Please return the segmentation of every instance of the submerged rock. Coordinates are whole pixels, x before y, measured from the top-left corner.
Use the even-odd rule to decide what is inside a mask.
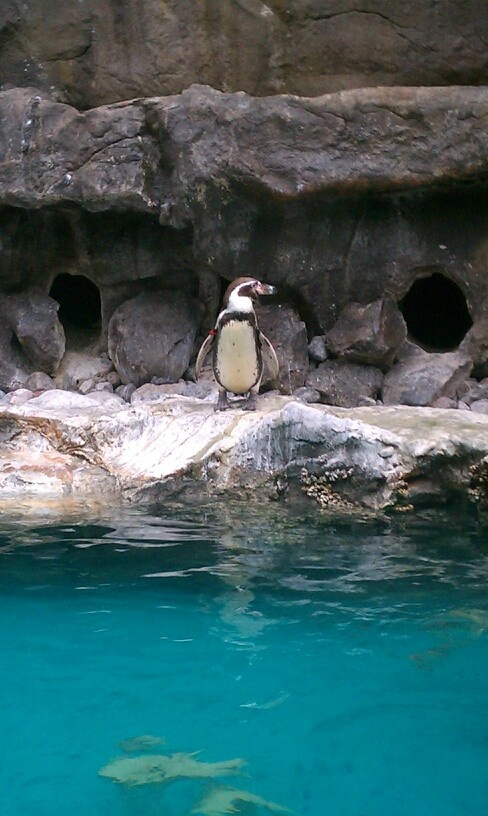
[[[226,776],[234,776],[240,773],[246,762],[239,758],[220,762],[208,763],[195,759],[195,753],[177,753],[169,755],[155,754],[132,757],[117,757],[100,769],[99,775],[110,778],[115,782],[128,786],[135,786],[158,783],[167,783],[179,779],[205,779]]]
[[[241,811],[240,803],[243,804],[248,803],[254,807],[266,809],[272,812],[283,813],[292,813],[291,810],[247,791],[219,785],[210,790],[192,810],[191,814],[201,814],[201,816],[224,816],[227,814],[237,813]]]

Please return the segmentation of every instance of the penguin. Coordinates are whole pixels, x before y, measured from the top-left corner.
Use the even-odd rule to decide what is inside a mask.
[[[279,364],[275,351],[271,343],[259,330],[254,309],[254,302],[262,295],[276,294],[277,288],[249,277],[240,277],[229,286],[224,295],[223,308],[218,316],[215,326],[210,332],[201,347],[196,361],[195,370],[197,380],[206,357],[213,349],[213,369],[215,378],[220,386],[216,411],[223,411],[231,407],[227,397],[229,392],[238,395],[248,394],[246,401],[240,405],[245,410],[256,410],[256,397],[262,379],[265,359],[273,379],[278,378]]]

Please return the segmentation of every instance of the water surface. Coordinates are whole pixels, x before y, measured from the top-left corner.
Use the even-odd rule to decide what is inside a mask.
[[[488,597],[488,546],[485,533],[472,518],[415,516],[400,520],[334,520],[276,508],[258,515],[245,506],[223,508],[162,509],[146,513],[126,510],[96,518],[72,518],[64,524],[5,519],[0,528],[1,655],[0,662],[0,802],[2,816],[57,816],[60,812],[88,816],[187,816],[220,786],[237,788],[306,816],[485,816],[488,799]],[[194,759],[208,764],[240,758],[247,763],[240,775],[127,787],[98,774],[115,757],[198,752]],[[270,813],[265,806],[236,799],[237,813]],[[159,738],[152,747],[136,742],[120,747],[121,742],[145,735]]]

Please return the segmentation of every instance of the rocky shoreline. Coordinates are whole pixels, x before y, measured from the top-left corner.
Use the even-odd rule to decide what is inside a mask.
[[[111,506],[221,497],[248,499],[251,503],[272,501],[336,512],[402,510],[456,504],[483,506],[488,492],[488,416],[463,410],[449,411],[434,408],[370,406],[347,409],[320,405],[308,405],[295,398],[273,394],[261,395],[256,413],[243,412],[238,408],[215,414],[212,396],[205,399],[168,395],[132,405],[105,391],[86,395],[53,389],[18,405],[0,402],[0,508],[52,506],[81,502],[90,507]]]

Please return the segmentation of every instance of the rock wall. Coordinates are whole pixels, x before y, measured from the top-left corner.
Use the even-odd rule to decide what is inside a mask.
[[[0,11],[0,242],[0,387],[10,391],[38,369],[55,376],[61,348],[109,353],[124,386],[189,377],[198,342],[213,323],[226,282],[249,272],[278,286],[280,295],[264,319],[271,326],[286,314],[293,338],[280,337],[283,360],[292,355],[281,390],[309,389],[307,399],[355,405],[361,398],[426,405],[445,398],[456,404],[468,393],[488,374],[487,258],[488,248],[488,105],[486,45],[488,20],[477,3],[445,0],[400,5],[386,0],[281,3],[250,0],[210,0],[200,3],[65,0],[47,5],[40,0],[5,0]],[[27,342],[9,305],[13,296],[25,312],[31,303],[46,316]],[[133,342],[141,304],[171,303],[175,321],[148,319],[146,332]],[[177,360],[156,370],[154,348],[169,358],[177,347]],[[45,345],[51,331],[56,347],[46,356]],[[177,330],[188,326],[184,343]]]
[[[5,86],[33,86],[83,109],[136,97],[176,95],[196,81],[227,92],[243,91],[258,96],[283,93],[312,96],[348,89],[379,85],[399,86],[480,85],[488,83],[487,45],[488,17],[480,0],[412,0],[406,4],[390,0],[268,0],[267,4],[256,0],[93,0],[2,0],[0,15],[0,77]]]

